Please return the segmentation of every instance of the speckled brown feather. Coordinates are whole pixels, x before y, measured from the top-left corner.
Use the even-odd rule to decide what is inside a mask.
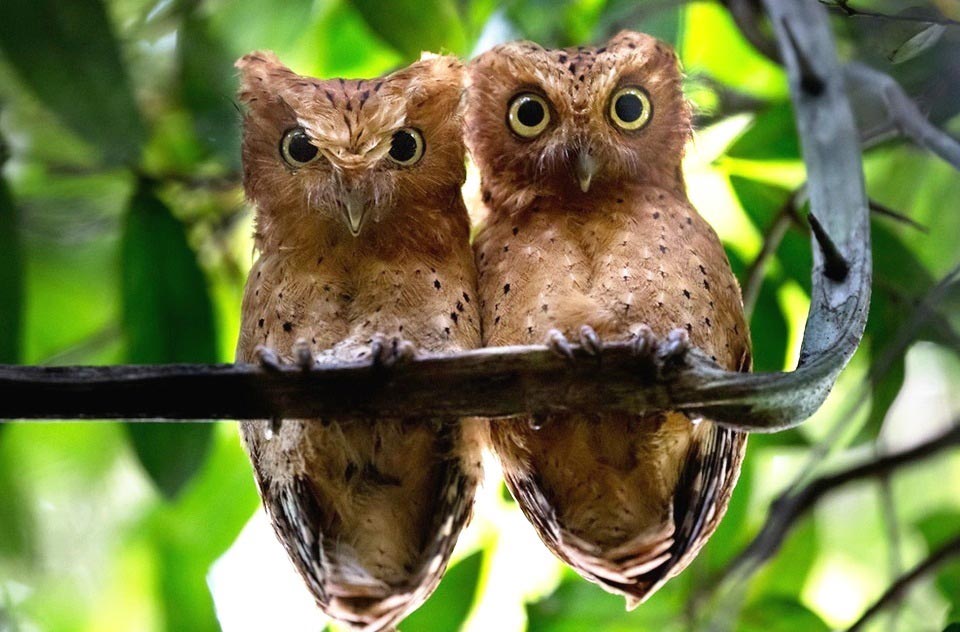
[[[459,191],[464,179],[464,154],[459,117],[463,68],[454,58],[432,56],[384,78],[365,80],[319,80],[294,74],[268,52],[242,57],[240,98],[246,107],[243,148],[244,185],[249,199],[257,206],[255,245],[259,253],[246,284],[237,359],[253,362],[258,344],[274,349],[289,362],[295,341],[305,341],[321,361],[369,359],[374,334],[403,338],[428,351],[462,350],[480,346],[480,322],[467,214]],[[371,631],[391,627],[428,597],[439,581],[461,529],[468,520],[480,471],[479,455],[481,424],[467,419],[456,425],[428,419],[321,419],[248,422],[240,426],[266,506],[279,537],[322,608],[333,617]],[[405,168],[387,159],[393,133],[402,126],[419,129],[426,143],[422,160]],[[280,142],[287,130],[301,126],[322,156],[314,162],[294,170],[280,156]],[[345,191],[359,192],[371,207],[358,236],[352,235],[341,215]]]
[[[688,201],[680,169],[683,148],[690,135],[690,109],[683,96],[677,59],[669,47],[646,35],[623,32],[601,48],[547,50],[526,41],[494,48],[470,63],[466,141],[482,175],[483,200],[490,213],[475,241],[485,345],[539,344],[552,327],[574,339],[581,325],[590,325],[605,340],[629,340],[645,325],[661,336],[680,326],[689,332],[690,341],[728,369],[749,370],[749,337],[738,286],[717,236]],[[745,447],[745,436],[672,412],[640,417],[607,414],[550,416],[533,424],[491,421],[491,440],[514,496],[548,547],[587,578],[625,596],[632,607],[688,564],[718,525],[734,487]],[[541,136],[529,141],[511,132],[506,123],[508,104],[517,93],[536,92],[550,102],[551,124]],[[639,85],[648,92],[654,110],[649,124],[637,132],[623,132],[612,125],[608,112],[612,93],[626,85]],[[581,191],[574,176],[574,156],[587,148],[600,166],[587,194]]]

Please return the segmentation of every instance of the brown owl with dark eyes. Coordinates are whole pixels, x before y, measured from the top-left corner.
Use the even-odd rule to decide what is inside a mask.
[[[369,361],[384,370],[419,349],[431,352],[466,350],[480,346],[480,322],[468,217],[460,192],[465,175],[460,109],[464,67],[454,58],[431,56],[393,74],[370,80],[320,80],[295,74],[269,53],[251,53],[237,62],[241,77],[240,100],[245,106],[243,149],[244,190],[256,207],[256,259],[245,289],[237,356],[239,361],[295,362],[307,370],[317,361]],[[322,609],[330,616],[370,631],[392,627],[424,600],[438,584],[458,536],[469,518],[479,474],[480,422],[429,418],[359,418],[257,421],[240,424],[265,506],[278,536]]]
[[[544,341],[567,356],[572,336],[597,355],[600,340],[633,340],[638,354],[664,369],[692,343],[728,370],[750,370],[750,344],[739,288],[717,236],[687,199],[681,166],[684,147],[691,134],[691,110],[683,95],[678,60],[670,47],[645,34],[622,32],[602,47],[547,50],[527,41],[498,46],[470,64],[466,129],[467,145],[480,170],[487,217],[475,241],[485,345],[534,344]],[[547,546],[584,577],[626,597],[633,608],[687,566],[719,524],[734,488],[745,449],[745,435],[678,412],[650,414],[553,414],[528,420],[490,421],[491,444],[501,461],[509,488]]]

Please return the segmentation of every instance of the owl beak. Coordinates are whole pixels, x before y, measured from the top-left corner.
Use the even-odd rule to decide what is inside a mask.
[[[589,151],[582,149],[578,152],[574,166],[575,175],[580,187],[581,191],[585,193],[589,190],[592,180],[598,169],[598,164],[596,160]]]
[[[350,192],[343,196],[343,200],[344,218],[351,233],[356,238],[360,233],[367,208],[366,202],[354,192]]]

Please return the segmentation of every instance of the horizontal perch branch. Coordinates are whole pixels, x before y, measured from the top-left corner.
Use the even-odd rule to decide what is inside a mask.
[[[794,373],[746,374],[724,372],[697,352],[690,353],[684,365],[659,376],[649,362],[637,357],[628,343],[606,344],[599,360],[576,346],[572,362],[541,346],[487,348],[448,355],[421,356],[395,367],[375,367],[366,362],[320,365],[307,372],[291,364],[272,371],[251,364],[76,367],[26,367],[0,366],[0,416],[10,419],[41,418],[253,419],[271,417],[301,418],[345,414],[446,417],[478,415],[503,416],[526,412],[554,412],[568,410],[621,410],[634,412],[675,409],[710,417],[745,430],[776,430],[803,418],[818,405],[818,397],[795,394],[774,404],[768,399],[797,377]],[[755,407],[750,402],[767,392]]]
[[[607,345],[600,361],[577,349],[573,364],[539,346],[483,349],[446,356],[422,357],[390,370],[357,364],[328,365],[305,373],[293,367],[270,373],[251,365],[120,367],[0,367],[0,418],[246,419],[272,417],[304,418],[345,414],[393,415],[407,417],[503,416],[526,412],[621,410],[635,412],[677,409],[743,430],[774,431],[800,424],[819,407],[861,341],[869,302],[871,271],[867,201],[863,185],[859,142],[839,67],[825,10],[813,0],[764,0],[790,80],[793,101],[807,169],[811,212],[819,221],[813,243],[815,252],[810,309],[797,370],[788,373],[742,374],[720,370],[698,353],[689,354],[686,365],[660,376],[636,357],[627,343]]]

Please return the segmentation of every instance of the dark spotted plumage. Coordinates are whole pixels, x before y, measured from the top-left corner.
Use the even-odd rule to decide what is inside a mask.
[[[652,37],[625,31],[602,47],[547,50],[530,43],[507,44],[479,56],[470,66],[466,137],[472,156],[480,168],[486,219],[475,239],[484,345],[537,344],[553,330],[574,340],[585,324],[606,340],[632,340],[650,329],[661,337],[678,328],[725,369],[750,370],[750,344],[738,286],[717,236],[688,201],[679,163],[690,134],[690,109],[681,91],[681,77],[674,52]],[[734,487],[744,452],[745,436],[674,411],[661,414],[555,414],[536,419],[490,423],[491,444],[501,460],[509,488],[547,546],[585,577],[627,597],[632,607],[685,567],[717,527]],[[508,106],[518,95],[532,93],[545,101],[552,117],[539,135],[521,134],[511,127]],[[615,123],[614,96],[631,88],[648,117],[637,129],[627,129]]]
[[[243,149],[244,185],[248,198],[257,206],[255,242],[259,254],[246,284],[237,359],[256,362],[258,346],[273,349],[283,362],[341,360],[368,361],[412,346],[430,352],[471,349],[480,345],[480,313],[462,297],[476,294],[475,270],[469,243],[469,220],[459,191],[465,176],[459,112],[463,67],[453,58],[432,56],[380,80],[319,80],[296,75],[267,52],[241,58],[241,100],[246,106]],[[322,609],[334,618],[371,631],[393,627],[424,600],[438,584],[459,534],[469,517],[480,472],[481,423],[469,420],[339,418],[335,419],[253,421],[240,424],[263,499],[278,536]],[[388,156],[395,132],[414,129],[427,148],[413,165],[400,165]],[[282,157],[282,138],[299,127],[318,151],[316,159],[301,166]]]

